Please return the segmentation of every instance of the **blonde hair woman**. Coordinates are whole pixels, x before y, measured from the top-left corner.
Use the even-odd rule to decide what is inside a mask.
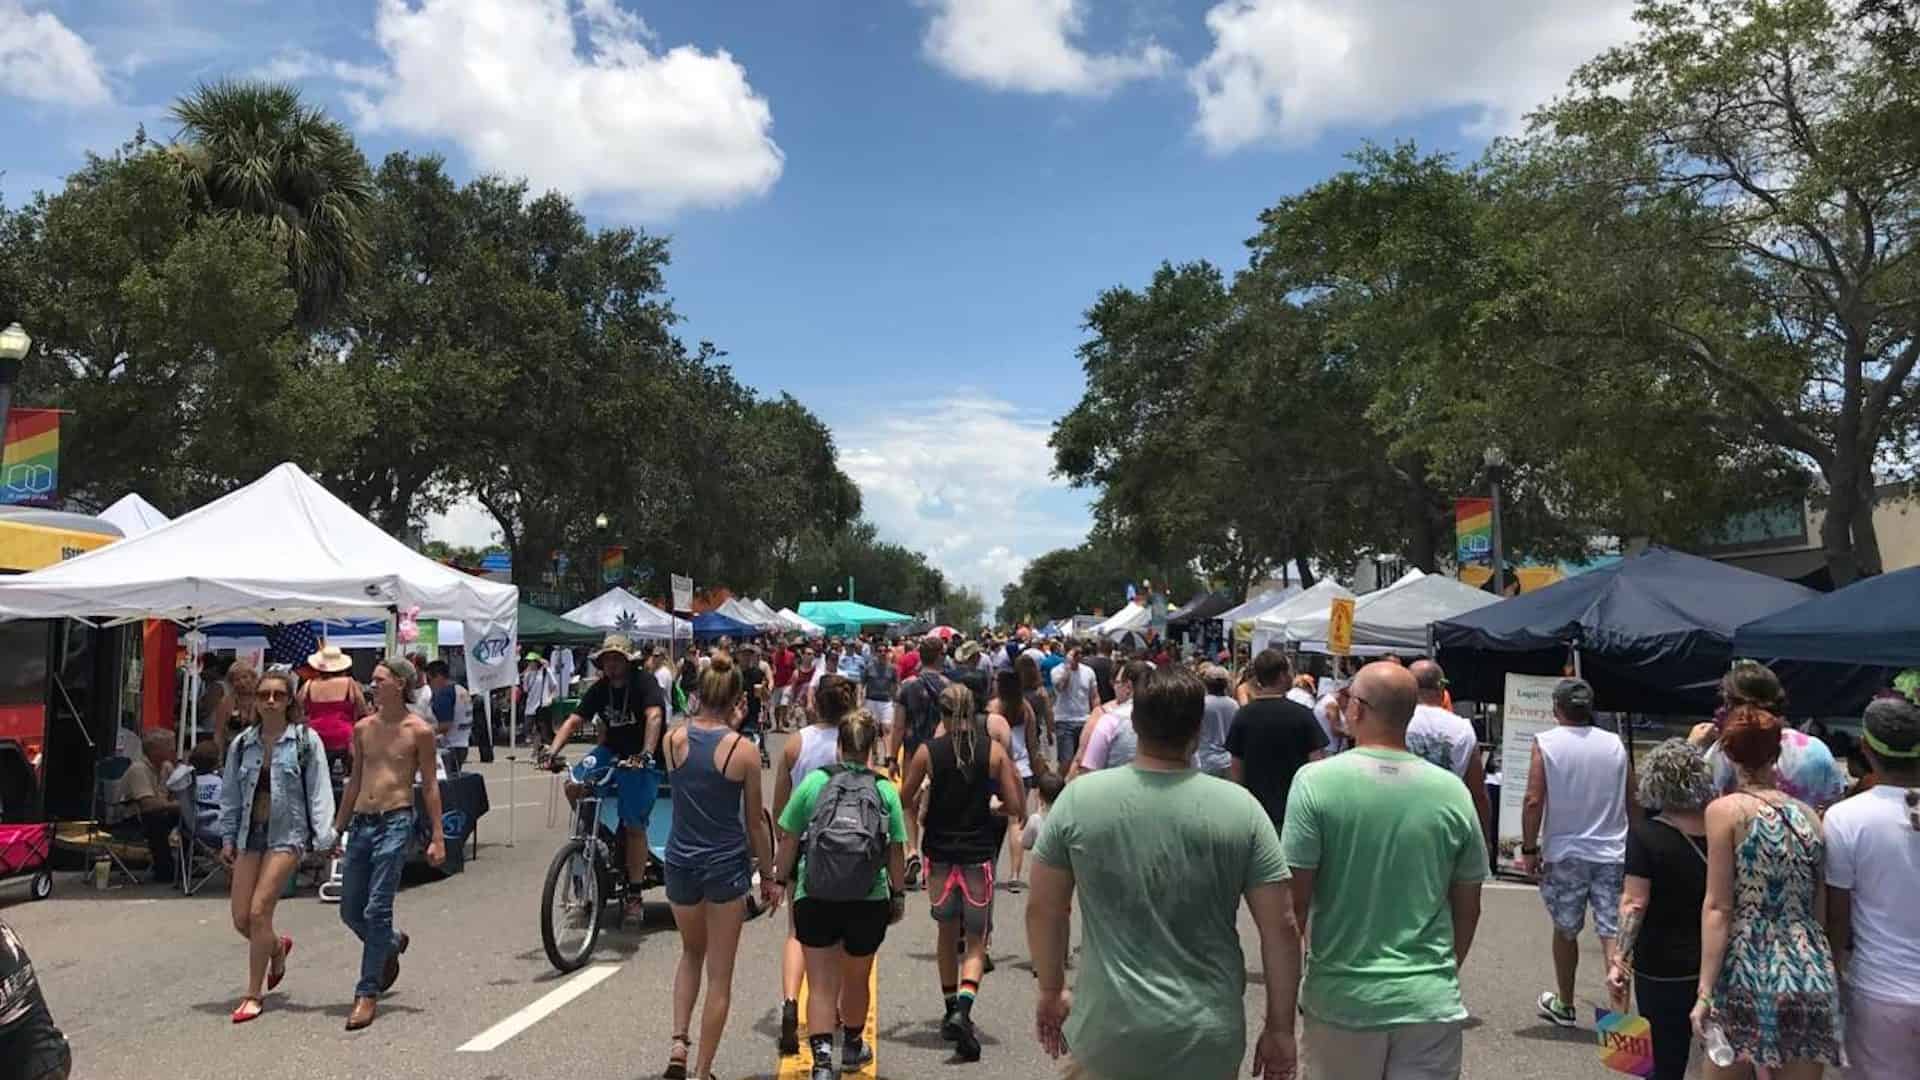
[[[278,899],[306,853],[333,847],[334,802],[325,753],[315,732],[303,722],[292,675],[272,671],[259,679],[251,721],[229,744],[225,758],[220,825],[223,861],[231,872],[231,908],[234,928],[250,943],[247,990],[230,1018],[235,1025],[255,1019],[263,1009],[263,991],[278,988],[294,941],[275,932],[273,918]]]

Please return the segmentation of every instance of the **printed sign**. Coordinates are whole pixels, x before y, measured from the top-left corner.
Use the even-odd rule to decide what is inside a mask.
[[[1505,694],[1501,714],[1503,728],[1502,751],[1501,800],[1498,815],[1498,845],[1500,866],[1516,866],[1522,839],[1522,813],[1535,737],[1553,726],[1552,692],[1560,677],[1511,674],[1506,675]]]
[[[692,607],[694,588],[693,581],[690,576],[672,574],[671,579],[672,601],[674,611],[682,612],[691,611]]]
[[[1487,498],[1463,498],[1456,500],[1456,564],[1461,567],[1491,564],[1492,532],[1492,500]]]
[[[54,503],[57,492],[61,410],[15,408],[8,410],[4,427],[4,448],[0,450],[0,504],[48,505]]]
[[[1330,653],[1337,656],[1351,655],[1355,602],[1352,597],[1333,598],[1330,606],[1327,641]]]
[[[600,560],[602,583],[615,586],[625,580],[626,572],[626,549],[622,546],[611,546],[603,549]]]
[[[1596,1008],[1596,1028],[1600,1061],[1607,1068],[1630,1076],[1647,1077],[1653,1074],[1654,1061],[1649,1020],[1637,1015]]]

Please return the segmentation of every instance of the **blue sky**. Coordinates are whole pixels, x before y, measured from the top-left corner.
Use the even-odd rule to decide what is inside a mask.
[[[996,595],[1031,557],[1085,536],[1088,497],[1050,478],[1049,425],[1079,398],[1079,314],[1103,287],[1143,282],[1161,260],[1207,258],[1234,269],[1260,209],[1334,171],[1359,142],[1404,139],[1469,155],[1563,85],[1574,64],[1629,34],[1628,0],[863,0],[675,3],[618,0],[0,0],[0,194],[11,205],[76,168],[86,150],[110,150],[142,123],[165,139],[167,103],[203,78],[262,73],[288,79],[352,128],[371,159],[398,148],[445,153],[459,175],[504,171],[572,194],[596,222],[639,224],[674,238],[669,283],[690,339],[713,339],[743,379],[766,393],[793,392],[827,421],[882,533],[925,552],[952,577]],[[465,542],[486,540],[486,519],[465,507],[432,524],[436,533]]]

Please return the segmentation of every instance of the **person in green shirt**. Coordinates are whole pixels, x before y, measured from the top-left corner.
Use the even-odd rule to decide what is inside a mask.
[[[872,774],[867,766],[879,735],[873,716],[861,710],[842,719],[839,731],[840,766],[811,771],[792,793],[777,823],[782,835],[776,867],[777,885],[792,885],[794,901],[792,912],[795,934],[804,950],[809,995],[807,1016],[813,1080],[835,1080],[831,1058],[834,1026],[844,1020],[841,1068],[851,1073],[872,1059],[872,1048],[863,1038],[868,1006],[869,973],[888,927],[904,917],[904,892],[893,885],[904,880],[907,826],[898,791],[890,780]],[[885,813],[888,845],[884,864],[876,869],[866,898],[852,901],[821,900],[807,895],[807,862],[800,854],[800,837],[809,830],[821,794],[839,773],[850,770],[871,776]]]
[[[1256,799],[1241,787],[1190,767],[1204,716],[1206,687],[1184,667],[1147,670],[1134,685],[1132,725],[1139,744],[1131,764],[1075,778],[1054,803],[1038,845],[1027,907],[1029,946],[1038,980],[1037,1027],[1042,1048],[1055,1058],[1071,1051],[1067,1077],[1085,1080],[1225,1080],[1240,1073],[1246,1049],[1245,966],[1237,924],[1238,907],[1245,901],[1259,932],[1267,998],[1265,1027],[1254,1049],[1254,1075],[1276,1080],[1295,1076],[1295,1011],[1299,974],[1299,939],[1285,884],[1288,873],[1273,824]],[[1070,908],[1081,905],[1084,951],[1076,985],[1066,990],[1065,968]]]
[[[1281,846],[1292,875],[1294,917],[1309,927],[1309,959],[1301,994],[1307,1052],[1315,1080],[1366,1080],[1459,1077],[1462,1065],[1464,1008],[1458,979],[1479,920],[1481,887],[1488,874],[1486,850],[1473,800],[1455,775],[1408,752],[1405,735],[1419,697],[1414,676],[1394,663],[1372,663],[1361,670],[1350,689],[1343,717],[1356,746],[1342,755],[1304,767],[1294,779],[1287,802]]]

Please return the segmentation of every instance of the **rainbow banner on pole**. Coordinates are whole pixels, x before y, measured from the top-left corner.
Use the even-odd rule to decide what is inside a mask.
[[[620,584],[625,578],[625,548],[618,546],[603,548],[601,556],[601,568],[603,584]]]
[[[11,504],[45,505],[53,503],[58,487],[58,458],[61,409],[9,409],[4,432],[4,447],[0,454],[0,503]]]
[[[1485,498],[1463,498],[1456,500],[1456,536],[1457,540],[1456,561],[1459,567],[1491,564],[1492,534],[1492,500]]]

